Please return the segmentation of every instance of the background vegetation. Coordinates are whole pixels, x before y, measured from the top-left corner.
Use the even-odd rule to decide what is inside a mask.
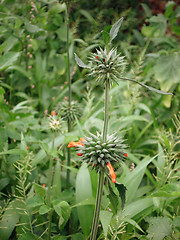
[[[120,136],[124,137],[128,146],[128,158],[116,170],[118,182],[123,183],[127,188],[125,209],[121,212],[121,203],[115,202],[116,208],[111,204],[106,185],[104,189],[98,234],[98,239],[152,239],[156,240],[167,239],[180,239],[180,225],[179,208],[180,188],[179,184],[180,128],[179,102],[180,96],[180,19],[180,7],[177,1],[112,1],[108,0],[98,1],[69,1],[69,35],[70,75],[72,82],[72,101],[76,100],[82,116],[74,121],[71,132],[67,132],[67,125],[66,121],[61,122],[61,130],[55,135],[49,127],[49,115],[54,111],[58,112],[58,105],[68,98],[67,69],[67,55],[66,51],[67,39],[66,34],[67,26],[66,3],[53,0],[26,1],[18,0],[2,0],[0,4],[0,111],[0,162],[1,166],[0,179],[0,218],[0,239],[47,239],[48,214],[52,212],[52,239],[58,240],[71,239],[76,240],[87,239],[89,235],[93,214],[97,184],[97,176],[94,171],[90,171],[73,150],[71,167],[66,166],[67,152],[67,144],[72,140],[77,140],[91,132],[102,131],[103,125],[103,103],[104,95],[102,87],[98,86],[94,79],[87,76],[86,71],[79,68],[74,59],[74,51],[86,63],[90,53],[99,47],[104,47],[102,29],[109,31],[111,25],[121,17],[125,18],[117,37],[114,41],[114,46],[125,56],[127,63],[124,77],[130,77],[155,88],[174,93],[174,96],[162,96],[125,81],[119,81],[119,85],[113,84],[110,91],[110,109],[109,134],[116,132]],[[47,203],[49,159],[53,159],[53,180],[51,192],[51,206]],[[66,177],[67,167],[70,172],[70,187],[66,189]]]

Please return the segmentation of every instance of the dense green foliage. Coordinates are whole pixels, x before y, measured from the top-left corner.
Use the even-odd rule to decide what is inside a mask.
[[[180,11],[177,1],[158,4],[153,8],[152,1],[112,1],[108,0],[98,1],[69,1],[69,40],[70,72],[72,95],[72,113],[68,108],[68,91],[67,29],[67,1],[43,0],[21,1],[5,0],[0,2],[0,144],[0,240],[11,239],[47,239],[48,218],[51,214],[51,237],[55,240],[80,240],[88,239],[90,233],[97,187],[97,175],[94,169],[92,172],[72,148],[71,167],[67,167],[67,145],[71,140],[78,141],[82,137],[88,136],[88,131],[94,134],[103,130],[104,93],[103,88],[89,75],[87,70],[78,67],[74,57],[74,52],[87,64],[90,55],[100,47],[104,48],[105,43],[112,24],[124,16],[124,21],[113,43],[121,56],[125,56],[126,66],[122,75],[166,92],[171,92],[175,95],[160,95],[136,84],[119,79],[117,84],[113,82],[110,91],[110,115],[108,132],[126,140],[128,158],[115,169],[118,182],[125,185],[127,189],[125,208],[121,211],[121,200],[117,198],[118,192],[113,185],[108,186],[105,182],[100,215],[100,222],[97,239],[151,239],[156,240],[180,238],[180,220],[179,211],[180,189],[179,181],[180,155],[180,114],[179,110],[180,88],[180,29],[179,25]],[[66,169],[70,170],[70,188],[66,187]],[[49,188],[50,178],[48,178],[52,163],[52,189]],[[69,117],[72,122],[71,131],[66,130]],[[50,120],[59,131],[51,131]]]

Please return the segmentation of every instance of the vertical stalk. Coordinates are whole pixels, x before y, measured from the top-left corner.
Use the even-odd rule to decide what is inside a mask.
[[[102,195],[103,193],[104,177],[104,172],[102,169],[99,174],[98,185],[96,198],[96,202],[94,216],[92,226],[90,240],[96,240],[96,238],[98,226],[100,211]]]
[[[104,121],[103,136],[103,141],[106,142],[107,138],[108,123],[109,117],[109,81],[107,78],[106,82],[105,95],[105,108],[104,117]]]
[[[47,198],[47,203],[50,208],[51,208],[51,191],[52,175],[53,159],[53,158],[51,155],[50,158],[49,170],[48,177],[48,183]],[[52,210],[50,210],[48,214],[48,240],[50,240],[51,232],[51,226],[52,214]],[[52,152],[54,149],[55,133],[56,132],[53,132],[52,147]]]
[[[91,240],[96,240],[96,238],[98,226],[100,212],[102,195],[103,194],[104,176],[104,169],[100,169],[98,181],[97,193],[96,198],[96,202],[94,215],[91,232],[90,239]],[[109,115],[109,81],[107,78],[106,82],[105,95],[105,105],[104,120],[103,137],[103,141],[106,142],[107,138],[108,123]]]
[[[72,96],[71,87],[70,68],[69,50],[69,3],[67,0],[66,11],[66,23],[67,27],[66,38],[67,42],[66,46],[67,56],[67,72],[68,88],[68,94],[69,110],[71,107],[71,100]],[[71,164],[71,155],[70,150],[68,147],[67,154],[67,166],[69,167]],[[66,182],[66,187],[69,188],[70,178],[70,171],[71,170],[67,169]],[[68,125],[68,132],[72,131],[71,130],[71,121],[69,118],[67,123]]]

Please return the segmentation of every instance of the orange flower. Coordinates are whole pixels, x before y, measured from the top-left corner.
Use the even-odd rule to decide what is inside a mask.
[[[116,175],[112,166],[110,163],[107,163],[107,167],[109,171],[111,177],[111,181],[114,183],[116,183]]]
[[[81,142],[83,141],[87,141],[83,138],[82,139],[81,137],[79,142],[70,141],[68,145],[68,148],[82,146],[83,146],[85,145]]]
[[[51,111],[51,116],[56,115],[56,112],[55,111]]]

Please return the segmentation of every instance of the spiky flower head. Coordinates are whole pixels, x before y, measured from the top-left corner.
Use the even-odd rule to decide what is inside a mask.
[[[50,116],[49,117],[49,126],[53,131],[57,131],[60,130],[62,121],[62,119],[58,118],[59,117],[55,114],[54,114]]]
[[[89,56],[91,66],[91,70],[90,71],[89,76],[93,76],[97,81],[103,83],[103,84],[108,80],[111,85],[114,82],[118,83],[117,82],[118,79],[122,73],[122,72],[124,69],[124,65],[126,64],[124,60],[124,56],[120,56],[120,54],[117,54],[117,49],[115,48],[114,50],[114,48],[109,51],[105,48],[104,50],[100,48],[100,50],[96,49],[97,52],[96,53],[92,53],[90,57]]]
[[[125,143],[124,145],[124,140],[118,137],[114,134],[111,135],[107,137],[107,141],[105,142],[104,143],[102,134],[97,132],[97,136],[91,133],[89,134],[92,136],[84,138],[87,140],[81,142],[85,145],[83,146],[78,146],[79,148],[78,154],[82,154],[82,159],[86,162],[92,164],[92,169],[94,168],[98,171],[102,168],[104,168],[107,164],[108,163],[113,163],[119,162],[125,159],[124,150],[126,147]]]
[[[63,102],[58,105],[56,109],[61,116],[63,120],[69,121],[73,121],[77,118],[80,118],[82,114],[82,109],[80,105],[77,101],[71,101],[71,106],[69,106],[69,102],[66,100],[63,101]]]

